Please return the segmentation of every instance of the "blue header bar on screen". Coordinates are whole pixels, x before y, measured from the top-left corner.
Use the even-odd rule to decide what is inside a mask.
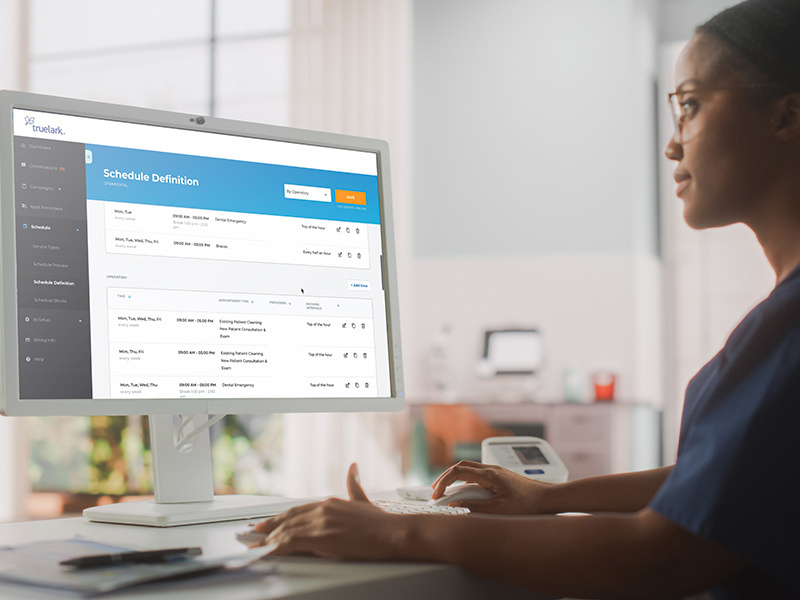
[[[86,177],[87,199],[96,200],[187,208],[377,224],[380,220],[378,180],[377,176],[178,154],[86,144]],[[293,192],[287,192],[286,186],[290,186]]]

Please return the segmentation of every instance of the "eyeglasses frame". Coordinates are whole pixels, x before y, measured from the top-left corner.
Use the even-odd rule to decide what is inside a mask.
[[[691,93],[698,93],[720,91],[744,91],[767,90],[777,90],[786,93],[790,93],[785,87],[774,84],[761,84],[763,85],[745,86],[726,86],[702,87],[685,90],[680,91],[676,90],[667,94],[667,98],[673,122],[673,140],[677,143],[681,143],[681,138],[682,128],[686,115],[681,113],[681,109],[680,102],[677,101],[678,96]]]

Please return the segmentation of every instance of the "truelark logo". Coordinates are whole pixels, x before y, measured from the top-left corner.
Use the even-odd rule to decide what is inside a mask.
[[[43,126],[35,124],[35,118],[31,116],[25,116],[25,125],[31,127],[33,132],[54,135],[65,135],[61,127],[53,127],[49,125]]]

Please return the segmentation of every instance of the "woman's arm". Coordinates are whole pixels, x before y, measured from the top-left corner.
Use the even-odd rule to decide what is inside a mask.
[[[403,516],[404,522],[400,529],[406,535],[397,553],[408,560],[423,560],[453,564],[489,578],[531,589],[538,593],[556,596],[603,598],[677,598],[714,587],[739,572],[745,566],[742,561],[725,550],[687,532],[651,509],[632,514],[602,515],[575,517],[511,517],[467,516],[462,518],[431,516]]]
[[[746,566],[742,561],[725,550],[687,532],[654,511],[647,509],[635,513],[570,517],[558,516],[509,517],[485,516],[396,515],[385,513],[368,502],[358,483],[355,468],[347,477],[351,501],[335,499],[295,508],[273,519],[260,523],[256,530],[272,534],[264,543],[276,543],[275,554],[309,553],[319,556],[341,559],[427,561],[453,564],[490,578],[556,596],[635,598],[673,598],[710,588],[733,576]]]
[[[584,478],[549,487],[542,497],[542,513],[570,512],[638,512],[648,505],[671,471],[672,466],[649,470]]]
[[[645,471],[587,478],[560,484],[550,484],[532,480],[501,467],[466,461],[462,461],[446,470],[434,484],[433,498],[440,498],[447,486],[459,480],[478,484],[494,492],[495,498],[482,501],[464,501],[456,504],[477,512],[501,514],[553,514],[563,512],[636,512],[647,505],[668,475],[672,467],[667,467]]]

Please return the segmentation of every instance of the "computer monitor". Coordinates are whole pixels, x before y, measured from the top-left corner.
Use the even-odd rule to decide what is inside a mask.
[[[150,415],[156,501],[91,509],[85,514],[93,520],[165,526],[274,514],[286,507],[285,501],[256,496],[213,496],[207,415],[267,413],[400,410],[404,405],[387,144],[383,141],[139,108],[15,92],[0,91],[0,177],[2,394],[0,413],[7,415]]]

